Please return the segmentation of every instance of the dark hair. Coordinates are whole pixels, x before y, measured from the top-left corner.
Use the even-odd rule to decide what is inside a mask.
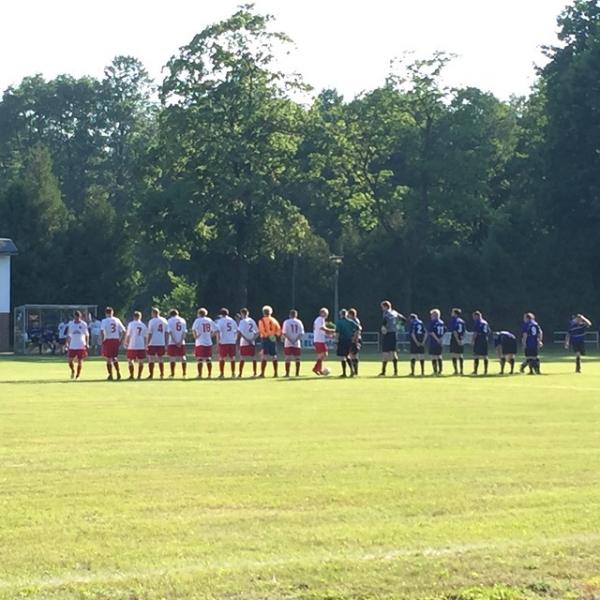
[[[462,309],[458,308],[453,308],[452,310],[452,314],[459,317],[462,316]]]
[[[290,318],[297,318],[298,314],[298,311],[294,309],[291,309],[289,313]]]
[[[179,313],[177,309],[171,309],[169,313],[170,318],[171,317],[174,317],[179,315]]]
[[[351,308],[347,310],[349,316],[353,318],[357,317],[358,312],[357,309],[353,308]]]
[[[81,318],[81,312],[79,310],[75,310],[73,314],[74,317],[77,318]]]
[[[482,315],[481,311],[477,310],[478,311],[474,311],[473,316],[475,318],[481,318],[482,316]]]
[[[249,315],[249,311],[248,308],[244,308],[240,309],[240,315],[244,316],[248,316]]]
[[[160,315],[160,311],[159,308],[155,307],[152,307],[151,310],[152,313],[156,313],[154,314]]]
[[[229,310],[226,308],[221,308],[219,312],[220,315],[223,316],[228,316],[229,314]]]
[[[106,307],[105,312],[105,314],[111,314],[111,316],[114,312],[113,308],[111,307]]]
[[[143,314],[139,311],[134,311],[133,316],[137,319],[141,319],[142,315]]]
[[[391,309],[391,302],[385,300],[381,302],[381,307],[387,309]]]
[[[410,313],[409,319],[413,320],[417,320],[418,319],[418,315],[416,313],[412,313],[411,315]]]

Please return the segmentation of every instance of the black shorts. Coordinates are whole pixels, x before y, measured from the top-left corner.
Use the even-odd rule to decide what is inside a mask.
[[[383,335],[382,344],[382,352],[386,353],[391,352],[395,352],[397,348],[397,337],[395,332],[389,332]]]
[[[417,345],[411,336],[410,343],[410,354],[413,355],[424,355],[426,352],[424,345]]]
[[[428,354],[431,356],[437,357],[441,357],[442,353],[442,345],[434,341],[431,341],[429,345],[429,349]]]
[[[337,346],[337,351],[336,353],[338,357],[345,357],[349,355],[351,351],[352,344],[352,340],[339,339]]]
[[[571,345],[573,352],[578,353],[582,355],[586,354],[585,344],[585,340],[571,340]]]
[[[463,354],[464,352],[464,346],[460,344],[459,343],[456,339],[454,335],[453,334],[451,338],[450,349],[450,353],[453,354]]]
[[[525,353],[524,353],[526,358],[537,358],[539,354],[539,350],[537,346],[533,348],[531,347],[526,347],[525,349]]]
[[[501,345],[501,349],[502,355],[516,355],[518,350],[517,345],[517,339],[511,340],[507,340],[503,341]]]
[[[473,356],[480,356],[484,357],[488,356],[489,351],[487,339],[483,339],[477,338],[474,345],[473,352]]]
[[[261,348],[265,356],[276,357],[277,355],[277,346],[276,342],[267,338],[261,338]]]

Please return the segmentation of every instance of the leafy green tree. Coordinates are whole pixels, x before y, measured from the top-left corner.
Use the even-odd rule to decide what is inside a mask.
[[[294,156],[302,134],[303,111],[285,95],[287,91],[300,89],[300,83],[273,68],[274,45],[288,41],[285,35],[270,31],[270,18],[254,13],[250,6],[244,6],[230,18],[207,28],[181,49],[180,54],[169,61],[169,72],[161,91],[164,107],[161,123],[164,161],[163,175],[159,183],[162,198],[168,197],[166,209],[172,218],[182,244],[198,272],[207,267],[202,260],[207,248],[217,256],[222,270],[232,266],[229,298],[238,305],[247,304],[251,265],[264,258],[274,259],[295,249],[309,230],[307,222],[285,194],[285,183],[294,173]]]
[[[0,237],[11,237],[19,249],[19,254],[14,259],[14,299],[17,304],[58,301],[63,293],[63,270],[68,259],[64,252],[65,235],[69,226],[70,218],[61,196],[58,181],[52,170],[52,163],[49,152],[45,147],[37,145],[26,156],[20,179],[12,183],[0,198]]]

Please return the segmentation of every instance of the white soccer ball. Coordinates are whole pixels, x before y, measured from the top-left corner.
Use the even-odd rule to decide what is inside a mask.
[[[325,376],[329,376],[331,373],[330,369],[328,367],[324,367],[321,372],[322,375]]]

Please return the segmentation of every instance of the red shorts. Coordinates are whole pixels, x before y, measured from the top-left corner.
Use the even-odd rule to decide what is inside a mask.
[[[167,353],[169,357],[184,357],[186,354],[186,348],[184,343],[180,346],[172,345],[168,345],[167,349]]]
[[[228,358],[235,358],[236,354],[236,344],[219,344],[219,356],[221,359]]]
[[[88,355],[87,350],[85,349],[69,349],[68,352],[68,357],[69,359],[73,359],[77,358],[77,359],[81,360],[85,359]]]
[[[159,356],[161,357],[165,355],[165,347],[163,346],[148,346],[147,353],[150,356]]]
[[[295,347],[284,347],[284,352],[285,356],[293,356],[297,357],[301,356],[301,348]]]
[[[199,359],[204,358],[212,358],[212,353],[213,347],[211,346],[206,346],[198,345],[200,346],[195,346],[195,352],[194,350],[195,357]]]
[[[142,360],[146,358],[146,350],[142,350],[128,349],[126,353],[128,361],[129,360]]]
[[[243,345],[245,346],[240,346],[240,356],[245,357],[252,357],[256,356],[256,346],[254,345]]]
[[[326,354],[328,353],[328,349],[326,344],[322,342],[314,342],[314,348],[316,353],[319,354]]]
[[[108,339],[103,341],[102,346],[102,354],[105,358],[112,359],[117,358],[119,353],[120,345],[120,339]]]

